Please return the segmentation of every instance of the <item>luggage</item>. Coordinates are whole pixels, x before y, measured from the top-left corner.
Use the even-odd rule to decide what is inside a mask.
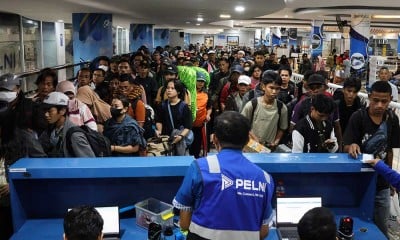
[[[155,137],[148,139],[147,144],[147,156],[172,156],[172,148],[171,144],[169,140],[171,136],[166,135],[162,135],[159,137]]]

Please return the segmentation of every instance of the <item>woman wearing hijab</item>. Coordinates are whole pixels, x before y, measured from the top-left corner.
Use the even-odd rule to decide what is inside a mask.
[[[76,93],[76,89],[72,82],[66,80],[58,83],[56,89],[57,92],[63,93],[69,97],[68,108],[67,116],[68,116],[70,121],[76,125],[79,126],[85,125],[93,130],[97,131],[97,125],[95,120],[88,106],[75,97]]]
[[[90,87],[91,86],[81,86],[83,87],[78,88],[76,96],[77,100],[78,99],[87,105],[91,111],[97,123],[99,132],[102,132],[102,126],[105,122],[107,120],[111,118],[110,107],[110,105],[105,102],[101,99],[99,97]]]

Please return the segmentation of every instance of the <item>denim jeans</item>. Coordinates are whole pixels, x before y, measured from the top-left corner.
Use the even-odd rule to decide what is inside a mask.
[[[389,239],[388,234],[388,232],[387,221],[389,217],[390,205],[390,189],[388,188],[384,189],[377,192],[375,197],[374,218],[374,222],[384,235]]]

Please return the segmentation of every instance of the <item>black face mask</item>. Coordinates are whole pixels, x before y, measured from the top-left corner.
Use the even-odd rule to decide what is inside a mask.
[[[110,112],[113,118],[116,118],[122,115],[124,113],[120,113],[122,112],[122,109],[114,108],[110,108]]]

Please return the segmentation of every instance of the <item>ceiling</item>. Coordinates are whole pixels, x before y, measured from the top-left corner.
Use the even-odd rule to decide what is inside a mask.
[[[377,1],[365,0],[352,1],[346,0],[245,0],[149,0],[145,1],[131,0],[54,0],[15,0],[11,1],[0,1],[0,10],[15,13],[32,19],[46,21],[58,21],[71,22],[73,12],[97,12],[112,13],[114,25],[128,28],[130,23],[140,23],[155,24],[156,28],[184,29],[193,32],[211,29],[245,28],[255,28],[276,26],[293,27],[309,29],[312,19],[324,19],[326,25],[334,31],[336,24],[335,15],[340,14],[342,19],[350,21],[351,14],[389,14],[393,15],[400,12],[400,0],[381,0]],[[373,19],[371,21],[371,27],[379,29],[385,28],[400,32],[400,19]],[[246,7],[243,13],[239,13],[234,10],[238,5]],[[220,18],[220,14],[230,14],[231,18],[227,20]],[[197,17],[202,17],[204,22],[198,22]]]

